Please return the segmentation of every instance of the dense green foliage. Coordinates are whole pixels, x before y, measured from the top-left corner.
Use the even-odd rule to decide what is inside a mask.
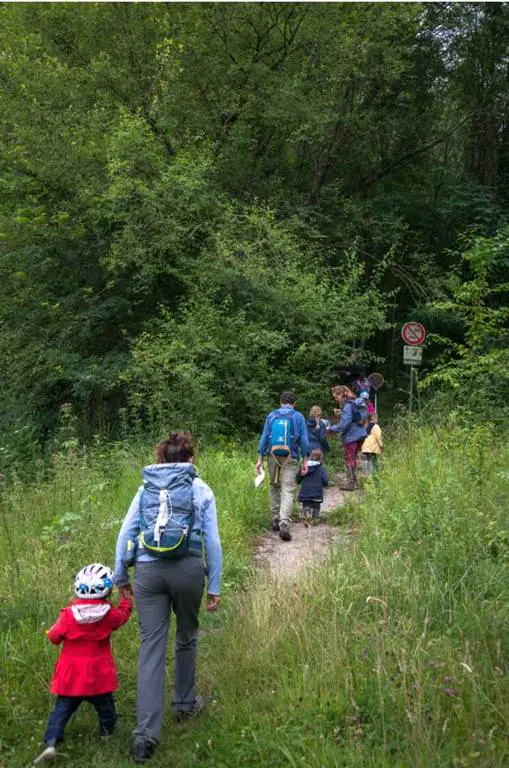
[[[450,279],[448,300],[431,304],[428,310],[432,316],[447,317],[450,326],[454,321],[465,330],[461,344],[448,338],[436,337],[435,342],[442,345],[445,351],[437,361],[435,369],[424,381],[425,386],[430,387],[435,385],[453,392],[456,406],[469,406],[480,415],[501,426],[507,416],[506,398],[509,387],[509,308],[507,300],[509,293],[509,228],[505,226],[498,231],[495,236],[488,238],[479,235],[468,241],[462,256],[472,277],[462,282],[456,274]]]
[[[62,403],[73,402],[83,435],[115,428],[134,416],[146,423],[168,409],[203,432],[258,425],[261,413],[283,385],[298,387],[307,403],[318,396],[353,362],[374,360],[394,382],[401,358],[396,324],[448,295],[449,271],[470,282],[470,261],[461,266],[461,237],[473,227],[488,240],[502,224],[508,200],[509,124],[507,120],[509,4],[505,3],[155,4],[3,4],[0,8],[0,323],[0,369],[5,408],[1,429],[22,428],[43,439],[53,430]],[[442,312],[431,329],[463,345],[466,328],[463,316]]]
[[[509,577],[509,540],[506,515],[509,498],[508,449],[489,426],[462,428],[451,419],[436,430],[401,423],[390,434],[383,469],[376,484],[368,484],[363,504],[349,506],[346,516],[355,521],[356,536],[343,541],[324,566],[275,586],[271,576],[249,570],[249,555],[254,533],[268,520],[265,494],[252,488],[252,453],[226,447],[198,454],[198,468],[216,492],[226,563],[223,603],[218,615],[203,614],[198,671],[200,690],[209,697],[209,707],[198,720],[178,727],[167,713],[162,746],[151,763],[155,766],[230,768],[270,764],[279,768],[290,766],[421,767],[469,766],[503,768],[509,757],[506,735],[509,700],[507,665]],[[7,768],[26,766],[37,751],[52,700],[46,689],[57,653],[43,633],[70,596],[73,572],[83,563],[103,557],[109,563],[119,523],[139,481],[139,467],[149,452],[124,443],[83,453],[73,441],[54,456],[54,476],[31,487],[16,482],[4,491],[1,510],[0,579],[2,682],[0,693],[0,762]],[[63,752],[74,767],[128,768],[128,742],[135,718],[135,685],[138,630],[135,618],[113,637],[120,677],[118,734],[106,745],[96,737],[95,713],[84,708],[70,724]]]
[[[225,558],[224,600],[220,614],[203,616],[198,683],[211,702],[201,720],[178,727],[169,720],[154,766],[233,768],[239,766],[501,767],[507,764],[507,651],[509,455],[500,430],[508,418],[509,170],[509,3],[94,3],[0,4],[0,383],[4,402],[0,417],[0,766],[19,768],[33,758],[51,702],[46,689],[56,654],[43,634],[69,596],[73,573],[88,560],[111,560],[115,537],[148,454],[146,434],[183,426],[212,442],[197,464],[217,495]],[[359,506],[349,505],[346,518],[357,522],[350,546],[339,547],[324,567],[279,587],[249,567],[253,538],[267,520],[265,493],[252,490],[254,446],[232,448],[221,435],[251,433],[283,387],[296,388],[299,408],[327,401],[328,387],[357,362],[383,370],[395,400],[401,372],[399,324],[413,316],[429,328],[422,381],[435,394],[434,427],[395,426],[382,471]],[[95,716],[84,712],[71,724],[65,750],[75,768],[127,766],[127,739],[134,722],[137,628],[134,620],[114,638],[121,680],[119,733],[108,745],[94,741]]]

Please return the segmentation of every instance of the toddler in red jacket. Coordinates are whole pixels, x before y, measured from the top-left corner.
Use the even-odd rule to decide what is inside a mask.
[[[111,649],[110,634],[128,621],[132,610],[132,599],[124,592],[117,608],[108,600],[113,584],[113,572],[107,567],[98,563],[85,566],[77,575],[74,584],[76,598],[70,605],[62,610],[57,621],[47,632],[49,640],[56,645],[63,642],[63,648],[55,668],[50,689],[57,697],[55,706],[50,716],[44,739],[46,747],[35,761],[34,765],[53,760],[56,755],[56,746],[63,738],[66,724],[83,701],[91,702],[97,711],[101,736],[108,736],[113,733],[117,717],[113,693],[118,687],[116,668]]]

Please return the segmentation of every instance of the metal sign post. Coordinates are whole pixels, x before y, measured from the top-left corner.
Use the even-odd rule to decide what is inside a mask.
[[[409,412],[412,412],[414,395],[414,385],[415,367],[422,364],[422,358],[423,350],[422,346],[416,346],[413,337],[410,345],[405,345],[403,352],[403,363],[410,366],[410,377],[409,400]],[[423,327],[424,336],[425,338],[425,332]],[[419,338],[423,335],[422,334],[419,334]]]
[[[375,412],[379,413],[378,412],[378,390],[383,386],[384,382],[384,377],[381,373],[375,372],[368,376],[368,380],[371,386],[375,392],[374,400]]]
[[[413,377],[414,367],[412,364],[410,367],[410,379],[409,400],[409,410],[410,414],[412,412],[413,398]]]

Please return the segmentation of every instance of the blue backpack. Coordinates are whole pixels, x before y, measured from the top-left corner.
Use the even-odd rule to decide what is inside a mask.
[[[270,454],[276,458],[287,458],[291,456],[291,447],[294,430],[294,417],[293,412],[290,414],[276,411],[271,425],[270,446]]]
[[[167,471],[168,465],[159,465],[159,467],[147,467],[143,470],[144,486],[140,501],[140,527],[139,542],[150,555],[161,558],[174,559],[182,557],[188,553],[195,517],[192,484],[195,473],[175,474]]]
[[[368,416],[368,410],[367,405],[362,401],[361,403],[357,402],[362,398],[358,398],[354,401],[350,401],[352,404],[352,422],[359,426],[364,426],[367,424]]]

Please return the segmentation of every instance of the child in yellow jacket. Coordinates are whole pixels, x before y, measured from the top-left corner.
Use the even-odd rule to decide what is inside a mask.
[[[370,474],[377,470],[378,466],[378,456],[382,453],[383,445],[382,432],[378,422],[378,417],[376,412],[372,412],[368,418],[367,435],[362,445],[361,449],[364,467],[365,471]]]

